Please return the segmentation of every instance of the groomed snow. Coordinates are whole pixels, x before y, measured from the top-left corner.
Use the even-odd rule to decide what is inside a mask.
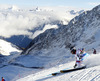
[[[97,55],[91,54],[87,60],[86,59],[85,63],[87,66],[87,68],[85,69],[73,72],[61,74],[56,76],[49,75],[52,73],[57,72],[63,69],[73,68],[71,67],[74,65],[74,61],[72,61],[69,63],[67,63],[53,67],[52,68],[44,69],[43,70],[36,73],[34,73],[23,78],[16,80],[17,81],[99,81],[100,79],[100,61],[99,57],[100,59],[100,54],[95,54]]]

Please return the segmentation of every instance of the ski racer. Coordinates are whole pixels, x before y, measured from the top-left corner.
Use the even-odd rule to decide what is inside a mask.
[[[2,81],[5,81],[4,77],[2,77]]]
[[[84,51],[86,50],[84,48],[80,49],[75,50],[77,49],[75,47],[71,47],[73,48],[70,48],[72,54],[75,54],[76,60],[76,64],[75,62],[74,68],[77,68],[83,66],[83,61],[86,60],[84,59],[90,55]]]

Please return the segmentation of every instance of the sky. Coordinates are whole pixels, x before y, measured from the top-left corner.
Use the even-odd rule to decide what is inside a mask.
[[[92,8],[99,4],[100,4],[100,0],[0,0],[0,4],[14,5],[20,6],[21,7],[25,7],[23,6],[27,7],[38,6],[68,6],[82,8]]]

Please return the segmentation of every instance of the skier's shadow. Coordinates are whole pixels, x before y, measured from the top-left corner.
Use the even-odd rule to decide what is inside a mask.
[[[52,78],[52,76],[48,77],[47,77],[36,80],[34,81],[43,81],[47,79]]]
[[[59,73],[55,76],[51,75],[51,74],[46,77],[36,80],[34,81],[43,81],[47,79],[53,78],[54,77],[58,77],[58,76],[66,74],[66,73],[61,74],[63,73]]]

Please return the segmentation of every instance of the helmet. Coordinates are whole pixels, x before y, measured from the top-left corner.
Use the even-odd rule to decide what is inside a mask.
[[[69,48],[71,49],[69,50],[72,50],[76,48],[73,46]]]
[[[86,48],[82,48],[82,51],[86,50],[84,49]]]
[[[72,54],[76,54],[76,50],[75,47],[71,47],[70,50]]]

